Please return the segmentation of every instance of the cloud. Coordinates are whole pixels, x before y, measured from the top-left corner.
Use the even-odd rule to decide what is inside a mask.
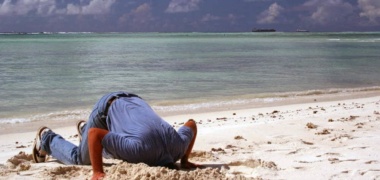
[[[201,22],[206,23],[214,21],[220,21],[227,22],[231,24],[235,24],[233,23],[237,22],[235,21],[241,17],[239,17],[237,15],[230,13],[224,16],[216,16],[209,13],[205,15],[201,18]]]
[[[218,16],[212,15],[208,13],[209,14],[204,15],[201,20],[202,22],[206,22],[219,20],[222,19]]]
[[[276,3],[274,3],[270,5],[268,9],[264,11],[259,15],[257,23],[262,24],[269,24],[276,23],[278,18],[283,10],[284,10],[284,8]]]
[[[361,17],[367,17],[371,23],[379,24],[380,18],[380,1],[378,0],[358,0],[359,7],[362,11],[360,14]]]
[[[115,0],[91,0],[87,3],[83,3],[86,5],[80,5],[68,4],[66,8],[66,14],[70,15],[74,15],[79,14],[86,15],[105,14],[109,12],[111,8],[111,7],[115,2]],[[83,1],[84,0],[80,1],[83,2]]]
[[[75,4],[69,3],[66,7],[62,8],[57,7],[56,1],[52,0],[22,0],[16,1],[8,0],[4,0],[2,4],[0,4],[0,15],[12,16],[19,15],[17,16],[30,15],[36,15],[45,16],[57,14],[60,15],[64,14],[69,15],[76,15],[78,14],[87,15],[104,14],[109,12],[112,6],[116,0],[80,0],[79,4]]]
[[[341,23],[346,22],[349,16],[354,16],[354,12],[355,8],[354,6],[347,2],[343,2],[342,0],[327,0],[321,1],[315,0],[311,0],[304,3],[304,6],[309,8],[312,9],[310,17],[310,19],[314,21],[315,23],[325,25],[335,23]]]
[[[165,12],[170,13],[185,13],[198,10],[199,9],[198,4],[202,1],[200,0],[171,0],[171,1],[168,6],[168,7]]]
[[[7,15],[11,16],[18,15],[26,15],[33,12],[33,13],[41,15],[44,14],[51,14],[55,9],[55,1],[43,0],[38,0],[20,1],[4,0],[2,4],[0,4],[0,15]]]
[[[149,27],[147,27],[153,23],[150,22],[154,21],[154,18],[151,12],[151,5],[147,3],[145,3],[130,11],[132,12],[126,13],[119,18],[119,25],[127,27],[130,30],[134,30],[141,31],[145,29],[149,29]]]
[[[228,13],[227,20],[228,20],[232,23],[235,23],[236,20],[240,18],[240,17],[237,16],[237,15],[230,13],[229,15]]]

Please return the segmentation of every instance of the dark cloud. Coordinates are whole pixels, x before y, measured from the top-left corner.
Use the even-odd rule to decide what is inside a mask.
[[[268,26],[285,31],[292,31],[299,27],[305,27],[312,31],[355,31],[380,30],[380,0],[374,0],[256,0],[227,0],[223,1],[217,0],[163,0],[159,1],[149,0],[129,1],[105,0],[0,0],[0,31],[96,31],[140,31],[144,32],[151,31],[240,31],[248,31],[254,27]]]

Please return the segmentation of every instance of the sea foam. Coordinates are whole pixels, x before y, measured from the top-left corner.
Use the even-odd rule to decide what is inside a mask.
[[[10,119],[3,118],[5,119],[0,119],[0,124],[12,124],[21,123],[30,122],[31,120],[32,119],[24,118],[8,118]]]

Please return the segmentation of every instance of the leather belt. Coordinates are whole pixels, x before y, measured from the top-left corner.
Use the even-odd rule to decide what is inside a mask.
[[[109,108],[114,101],[115,100],[120,97],[137,97],[141,98],[140,97],[134,94],[126,94],[122,93],[124,94],[117,94],[117,95],[112,97],[108,100],[103,114],[102,119],[104,118],[104,121],[108,115],[108,112]]]

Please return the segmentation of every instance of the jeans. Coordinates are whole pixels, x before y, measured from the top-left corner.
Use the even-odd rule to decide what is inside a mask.
[[[88,146],[88,132],[90,128],[99,128],[103,129],[108,130],[106,122],[102,117],[104,114],[107,102],[113,97],[118,96],[118,94],[129,94],[124,92],[114,92],[105,95],[96,103],[91,114],[90,115],[88,120],[85,125],[82,129],[82,140],[78,146],[66,140],[61,136],[57,134],[50,130],[42,135],[41,140],[41,149],[47,152],[47,154],[52,156],[61,162],[68,165],[89,165],[91,164]]]

